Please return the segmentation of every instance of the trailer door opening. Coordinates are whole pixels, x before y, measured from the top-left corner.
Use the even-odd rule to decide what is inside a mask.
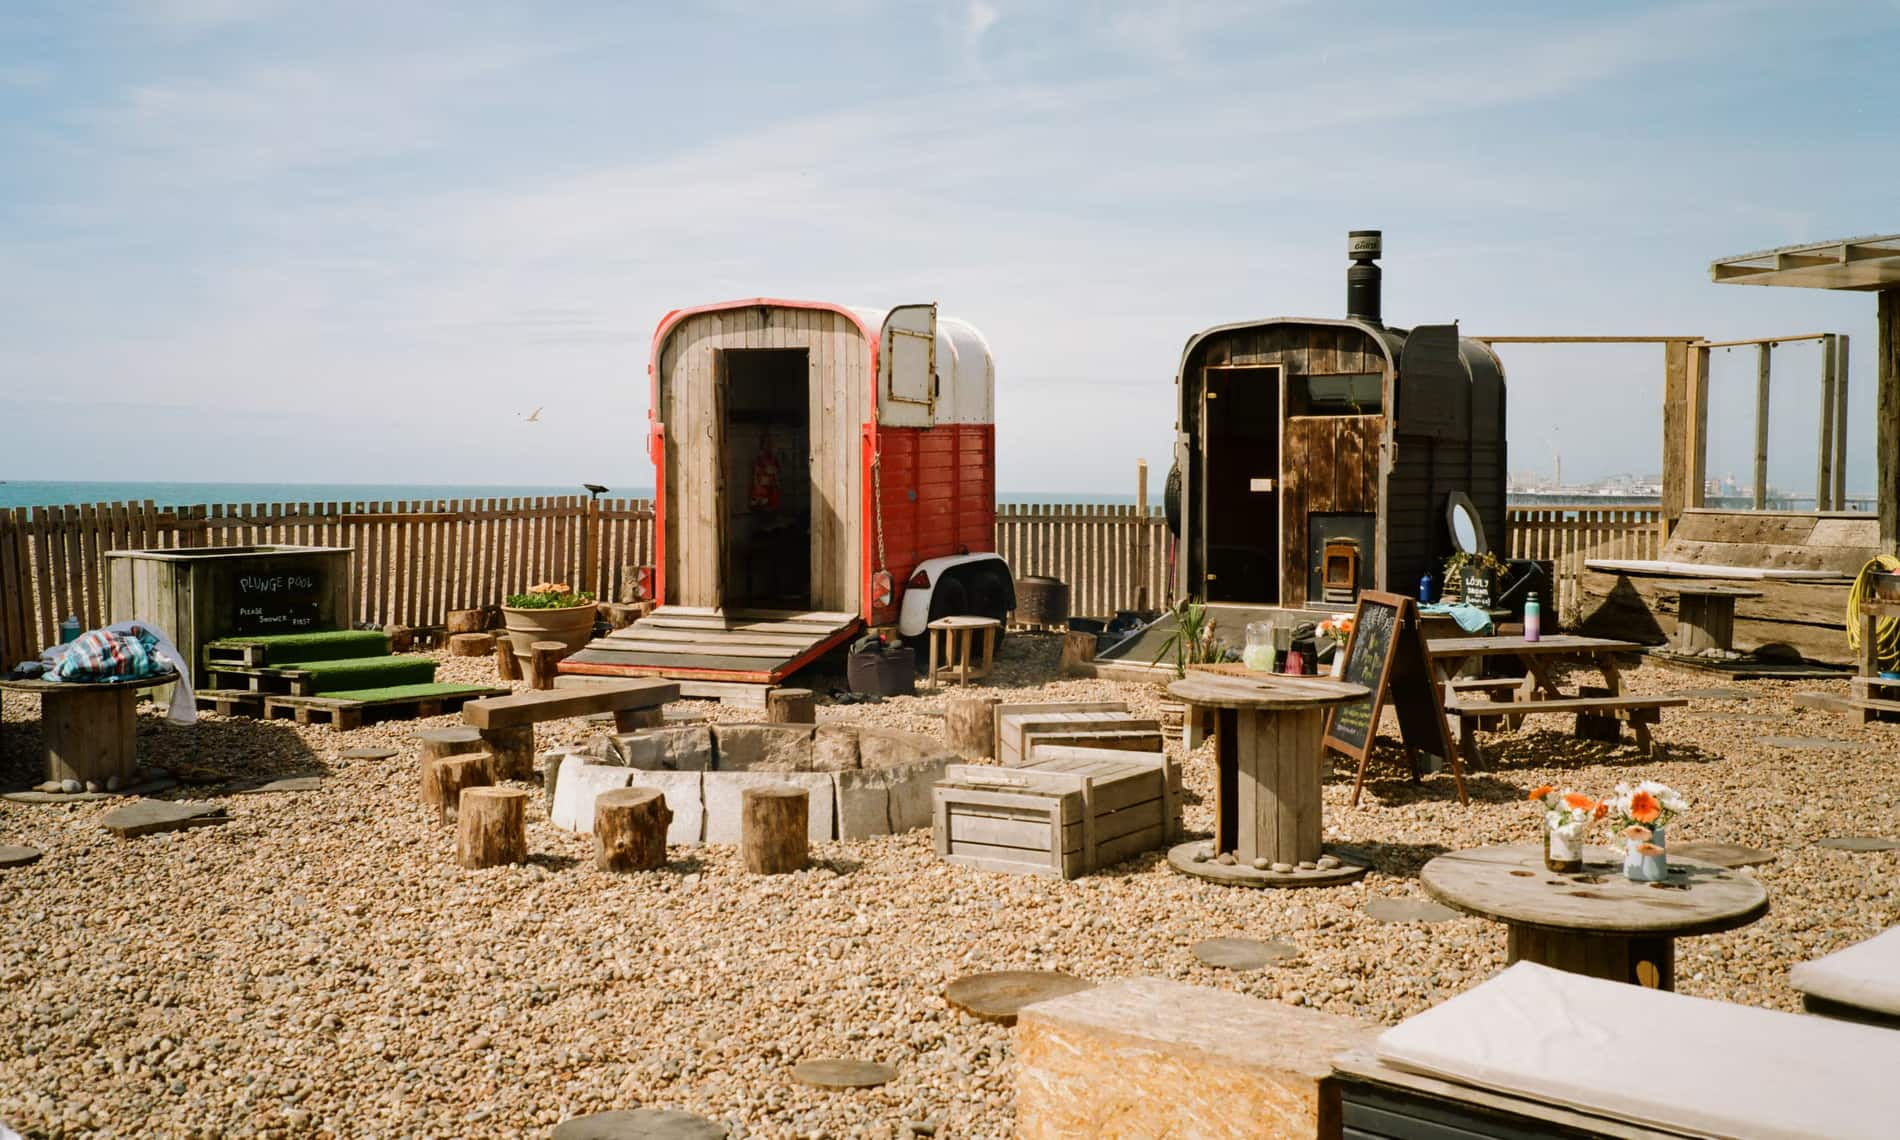
[[[726,609],[811,610],[811,536],[814,528],[810,438],[811,368],[807,349],[722,349],[721,425],[723,451],[721,469],[725,477],[722,563],[726,566],[723,604]]]
[[[1279,366],[1215,366],[1206,368],[1202,414],[1205,589],[1207,601],[1273,605],[1280,600],[1280,429],[1282,372]]]

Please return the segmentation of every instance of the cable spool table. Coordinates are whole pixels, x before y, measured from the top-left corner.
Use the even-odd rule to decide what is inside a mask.
[[[1169,863],[1184,873],[1226,884],[1265,887],[1329,886],[1349,882],[1365,874],[1366,866],[1323,849],[1321,782],[1323,761],[1321,747],[1326,710],[1368,696],[1365,686],[1327,679],[1263,674],[1250,677],[1197,673],[1171,683],[1169,694],[1189,705],[1213,710],[1216,742],[1217,789],[1215,838],[1179,844],[1169,852]]]
[[[178,673],[168,672],[125,682],[91,682],[0,679],[0,689],[31,693],[39,696],[47,780],[91,782],[104,786],[109,779],[128,780],[135,774],[136,708],[141,690],[177,682]]]

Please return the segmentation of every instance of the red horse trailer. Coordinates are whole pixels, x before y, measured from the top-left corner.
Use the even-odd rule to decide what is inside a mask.
[[[921,637],[928,620],[959,613],[1005,619],[1014,602],[1012,576],[994,550],[994,365],[978,330],[925,304],[870,311],[821,302],[751,299],[673,311],[660,322],[652,343],[649,450],[656,470],[655,611],[634,625],[594,642],[560,664],[562,672],[776,683],[867,626]]]

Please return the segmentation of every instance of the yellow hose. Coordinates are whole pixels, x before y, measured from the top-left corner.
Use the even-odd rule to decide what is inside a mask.
[[[1862,628],[1860,609],[1862,601],[1871,591],[1870,575],[1875,571],[1900,572],[1900,558],[1881,554],[1867,563],[1859,573],[1850,591],[1846,620],[1848,643],[1851,651],[1857,659],[1861,652]],[[1889,671],[1900,664],[1900,619],[1882,618],[1875,621],[1875,642],[1879,669]]]

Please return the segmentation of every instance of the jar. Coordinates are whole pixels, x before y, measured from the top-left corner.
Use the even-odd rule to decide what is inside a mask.
[[[1271,622],[1257,621],[1246,624],[1245,643],[1242,655],[1242,663],[1247,669],[1262,672],[1274,672],[1276,657],[1274,645],[1274,626]]]

